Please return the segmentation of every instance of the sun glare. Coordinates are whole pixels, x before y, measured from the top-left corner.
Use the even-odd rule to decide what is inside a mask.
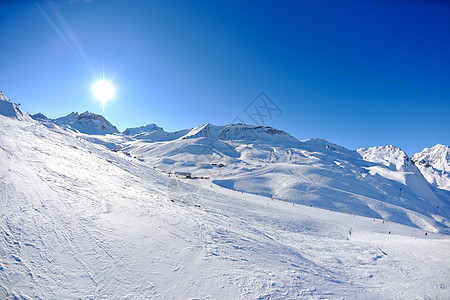
[[[114,96],[115,89],[111,82],[104,80],[99,80],[93,85],[93,89],[94,97],[101,101],[104,104]]]

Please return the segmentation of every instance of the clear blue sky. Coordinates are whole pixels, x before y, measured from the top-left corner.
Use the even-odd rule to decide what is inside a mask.
[[[381,145],[393,144],[412,154],[437,143],[450,145],[450,1],[365,0],[341,1],[146,1],[105,0],[79,1],[61,0],[55,1],[0,1],[0,90],[30,113],[41,112],[54,119],[74,111],[82,112],[87,110],[102,114],[121,130],[154,122],[169,131],[197,126],[205,123],[226,124],[238,117],[247,124],[256,123],[244,112],[246,108],[261,91],[265,92],[283,113],[276,112],[265,124],[287,131],[298,139],[323,138],[351,149]],[[103,75],[113,82],[117,90],[115,98],[108,102],[103,113],[101,103],[92,97],[91,85]]]

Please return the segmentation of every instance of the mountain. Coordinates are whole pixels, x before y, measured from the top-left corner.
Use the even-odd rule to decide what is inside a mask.
[[[0,115],[15,119],[20,120],[30,121],[31,119],[29,115],[25,112],[22,111],[17,104],[11,102],[3,92],[0,92]]]
[[[163,129],[155,124],[147,124],[149,125],[133,128],[127,128],[123,133],[123,134],[131,136],[135,136],[142,133],[150,133],[156,131],[162,131]]]
[[[31,115],[32,120],[33,119],[39,121],[45,121],[52,120],[50,119],[43,114],[41,113],[35,113],[37,114]]]
[[[426,148],[422,151],[418,153],[413,155],[412,159],[420,171],[428,181],[434,186],[445,190],[450,191],[450,150],[449,146],[441,145],[438,144],[431,148]]]
[[[73,128],[81,132],[86,134],[99,135],[119,133],[116,127],[114,126],[107,120],[101,115],[95,114],[87,111],[79,115],[77,112],[73,112],[68,115],[64,117],[57,118],[55,121],[56,123],[64,125],[68,125]]]
[[[281,142],[288,143],[286,142],[294,143],[299,141],[283,131],[267,126],[255,126],[243,124],[231,124],[223,126],[217,126],[208,123],[191,129],[180,130],[175,132],[166,132],[160,127],[154,124],[150,124],[145,126],[134,128],[128,128],[122,133],[128,136],[132,136],[137,139],[157,141],[164,141],[175,140],[181,138],[186,139],[209,138],[217,140],[238,140],[250,142],[257,140],[263,140],[270,141],[274,143]]]
[[[198,138],[203,137],[212,138],[220,140],[240,140],[248,142],[259,140],[265,140],[274,142],[298,142],[297,140],[285,132],[268,126],[255,126],[237,123],[239,124],[231,124],[223,126],[217,126],[210,124],[201,125],[192,129],[189,133],[184,136],[184,138]]]
[[[390,144],[389,146],[383,146],[367,148],[363,148],[356,150],[363,158],[365,160],[372,162],[381,164],[392,170],[401,171],[416,171],[414,164],[405,152],[399,148]]]
[[[127,136],[132,136],[132,138],[137,140],[151,142],[172,141],[180,138],[187,134],[191,130],[189,129],[176,131],[174,132],[167,132],[160,127],[155,124],[150,124],[145,126],[134,128],[128,128],[122,133]]]

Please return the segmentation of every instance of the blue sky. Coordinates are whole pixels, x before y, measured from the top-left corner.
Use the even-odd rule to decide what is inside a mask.
[[[252,118],[246,113],[257,107],[263,113],[260,99],[254,99],[263,91],[270,99],[265,103],[279,109],[263,119],[265,124],[287,131],[298,139],[323,138],[351,149],[373,146],[393,144],[412,154],[437,143],[450,145],[450,3],[445,1],[368,0],[362,1],[138,1],[113,0],[34,2],[36,1],[1,1],[0,6],[0,90],[30,113],[41,112],[52,118],[87,110],[102,114],[120,129],[155,123],[170,131],[197,126],[204,123],[225,124],[237,119],[250,124],[262,124],[261,118]],[[117,90],[116,95],[102,110],[102,103],[92,97],[91,85],[103,76],[113,82]]]

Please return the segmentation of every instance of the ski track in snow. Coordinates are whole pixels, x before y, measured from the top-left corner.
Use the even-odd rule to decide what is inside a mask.
[[[102,146],[90,143],[67,131],[33,122],[20,122],[0,116],[0,298],[33,298],[52,299],[75,298],[183,299],[190,298],[206,299],[331,298],[361,299],[416,298],[450,298],[450,239],[445,235],[430,233],[424,237],[424,230],[390,222],[290,203],[222,188],[209,181],[180,180],[174,185],[174,180],[158,172],[145,163],[111,152]],[[183,191],[197,191],[188,198]]]

